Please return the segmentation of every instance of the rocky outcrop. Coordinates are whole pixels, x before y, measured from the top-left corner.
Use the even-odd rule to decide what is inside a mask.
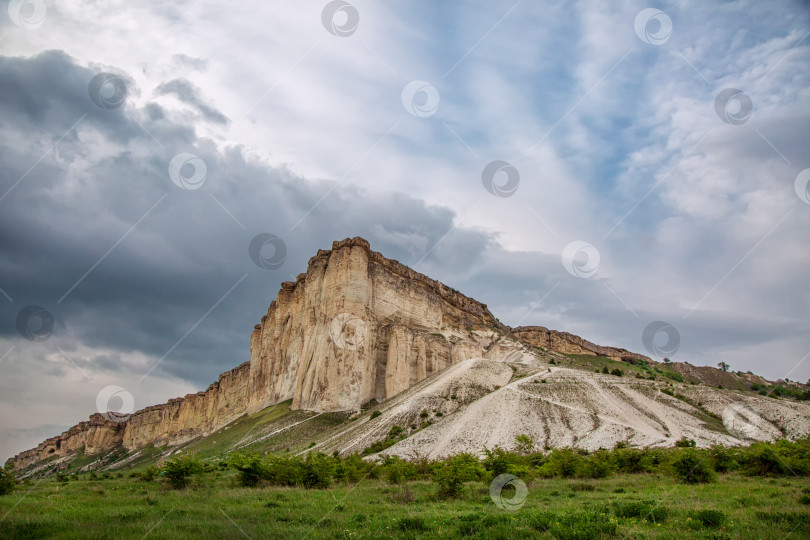
[[[501,327],[484,305],[399,263],[370,250],[368,243],[359,238],[334,243],[331,251],[322,250],[309,261],[308,270],[293,282],[286,282],[251,337],[251,397],[248,411],[252,412],[286,399],[293,399],[292,408],[318,411],[357,410],[372,398],[382,402],[428,376],[466,358],[483,355],[483,349],[493,341],[472,333],[477,329]]]
[[[48,439],[41,443],[35,448],[23,452],[14,457],[13,461],[16,468],[23,469],[45,460],[66,455],[82,449],[89,454],[95,454],[103,452],[121,445],[123,440],[124,430],[124,424],[109,420],[100,414],[93,414],[88,421],[82,422],[59,435]]]
[[[653,363],[650,358],[624,349],[597,345],[578,336],[565,332],[559,332],[540,326],[525,326],[510,329],[512,334],[516,337],[535,347],[539,347],[564,354],[578,354],[602,356],[621,361]]]
[[[285,282],[250,337],[250,361],[224,374],[206,390],[137,411],[131,417],[115,422],[98,415],[14,458],[15,465],[21,469],[54,456],[63,456],[81,449],[92,455],[120,447],[130,450],[156,445],[177,445],[212,432],[241,416],[290,399],[293,408],[320,412],[356,411],[371,400],[384,401],[406,390],[426,378],[470,358],[509,359],[516,349],[502,345],[503,336],[510,333],[530,344],[565,353],[600,354],[616,358],[645,358],[623,350],[597,346],[578,337],[537,327],[505,328],[489,311],[486,306],[445,285],[371,250],[367,240],[356,238],[334,242],[331,250],[320,250],[308,263],[307,273],[300,274],[294,282]]]

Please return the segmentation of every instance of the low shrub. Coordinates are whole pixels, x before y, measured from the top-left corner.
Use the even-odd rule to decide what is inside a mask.
[[[382,415],[382,413],[378,410],[374,410],[369,418],[374,419]]]
[[[486,473],[485,469],[481,465],[476,457],[470,454],[462,453],[446,459],[434,469],[433,480],[438,486],[438,496],[446,498],[454,498],[459,496],[464,486],[465,482],[483,478]]]
[[[165,462],[162,467],[162,475],[173,489],[180,489],[185,487],[189,484],[191,475],[200,474],[203,470],[203,463],[193,454],[182,454],[171,459]]]
[[[267,467],[262,457],[254,453],[241,453],[237,452],[230,455],[228,461],[229,465],[238,471],[238,481],[241,486],[252,487],[258,485],[259,481],[267,477]]]
[[[614,503],[613,508],[616,517],[644,519],[658,523],[663,522],[669,514],[668,508],[655,501],[630,501],[628,502]]]
[[[715,528],[720,526],[726,521],[726,516],[724,512],[718,510],[704,509],[692,513],[691,517],[701,523],[705,527],[710,527]]]
[[[528,518],[529,525],[532,529],[549,534],[553,538],[563,540],[574,540],[611,537],[617,535],[618,524],[607,515],[594,511],[575,511],[562,514],[556,514],[552,512],[538,512]]]
[[[695,450],[690,448],[680,453],[675,459],[672,464],[675,475],[681,482],[693,484],[696,483],[706,483],[714,481],[716,477],[708,458],[705,454],[700,454]]]

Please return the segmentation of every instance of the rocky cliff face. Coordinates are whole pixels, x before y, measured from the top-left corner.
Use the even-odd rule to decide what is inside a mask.
[[[510,329],[513,335],[531,345],[543,348],[564,354],[580,354],[604,356],[615,360],[632,361],[640,361],[652,363],[651,358],[624,349],[597,345],[578,336],[564,332],[553,331],[541,326],[524,326]]]
[[[271,304],[267,314],[255,328],[251,340],[251,397],[248,411],[252,412],[286,399],[293,399],[292,407],[317,411],[356,410],[372,399],[383,401],[430,375],[470,356],[481,356],[494,337],[484,338],[474,330],[497,329],[500,325],[483,305],[444,285],[370,250],[366,240],[356,238],[334,243],[332,251],[321,251],[309,261],[308,270],[293,282],[284,283],[276,301]]]
[[[360,237],[333,243],[332,250],[321,250],[309,261],[307,272],[299,275],[295,282],[286,282],[250,337],[250,361],[220,376],[207,390],[137,411],[129,418],[114,422],[99,414],[15,457],[15,467],[24,468],[53,456],[63,456],[83,448],[86,454],[96,454],[121,446],[129,450],[155,445],[175,445],[215,431],[242,415],[291,399],[293,408],[320,412],[358,410],[370,400],[382,401],[391,398],[432,375],[469,358],[503,359],[515,350],[501,345],[502,335],[509,331],[530,344],[565,353],[599,354],[616,358],[647,358],[619,349],[600,347],[578,337],[537,327],[508,328],[500,324],[484,305],[456,291],[370,249],[368,242]]]

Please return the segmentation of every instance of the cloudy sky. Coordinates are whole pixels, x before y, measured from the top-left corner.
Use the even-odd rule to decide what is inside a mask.
[[[138,408],[205,388],[219,373],[249,359],[249,335],[281,285],[306,269],[307,258],[336,239],[363,235],[379,251],[483,301],[507,325],[536,324],[576,333],[595,342],[708,366],[726,360],[734,369],[803,381],[810,377],[810,251],[807,247],[810,224],[810,11],[802,1],[644,2],[469,2],[452,6],[426,0],[407,2],[246,1],[238,3],[16,0],[2,3],[0,19],[0,459],[30,447],[96,412],[99,392],[113,384],[127,390]],[[257,235],[276,237],[260,251],[273,269],[255,264],[248,247]]]

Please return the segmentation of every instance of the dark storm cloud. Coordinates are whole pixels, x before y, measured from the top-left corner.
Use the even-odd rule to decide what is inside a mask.
[[[205,103],[200,96],[200,90],[194,86],[191,82],[185,79],[175,79],[162,84],[155,90],[158,95],[165,95],[170,94],[175,96],[181,101],[191,106],[199,111],[203,118],[210,122],[224,125],[229,123],[229,119],[218,110]]]
[[[332,240],[359,235],[370,239],[373,248],[405,263],[440,264],[450,276],[471,266],[492,241],[485,233],[453,229],[453,213],[401,194],[372,195],[328,182],[313,182],[246,158],[240,148],[218,149],[211,141],[198,138],[192,126],[178,124],[173,113],[151,103],[140,109],[127,104],[116,110],[99,109],[89,98],[87,87],[96,72],[78,65],[64,53],[50,52],[31,58],[0,58],[0,109],[4,171],[0,194],[11,190],[0,203],[0,287],[15,300],[0,304],[0,335],[16,337],[15,318],[21,307],[37,303],[53,313],[58,324],[50,343],[70,353],[80,346],[142,352],[156,359],[165,355],[244,275],[248,276],[174,349],[153,375],[163,370],[204,386],[220,372],[248,359],[250,332],[276,294],[279,284],[306,270],[306,261],[320,248],[330,248]],[[282,267],[271,272],[256,266],[247,254],[251,238],[265,231],[283,238],[289,251]],[[208,174],[200,190],[184,191],[170,181],[168,164],[179,152],[191,152],[204,160]],[[82,369],[114,370],[117,355],[96,355],[96,361]],[[440,240],[454,255],[433,248]]]

